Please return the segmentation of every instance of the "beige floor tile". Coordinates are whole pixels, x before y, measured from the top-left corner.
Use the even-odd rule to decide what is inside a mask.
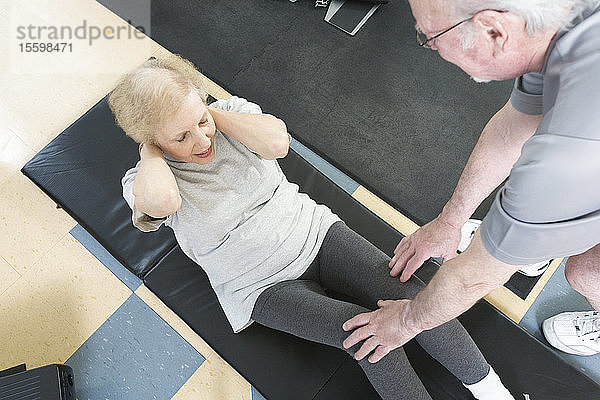
[[[19,173],[11,176],[0,186],[0,232],[0,254],[7,261],[22,275],[44,254],[51,248],[76,225],[75,221],[61,209],[57,209],[54,203],[26,177]]]
[[[92,0],[28,0],[26,1],[6,1],[0,4],[0,35],[3,39],[0,43],[0,49],[3,55],[0,65],[0,74],[9,73],[23,73],[23,69],[27,70],[29,66],[38,64],[47,60],[49,53],[45,51],[26,51],[26,43],[72,43],[72,37],[69,39],[69,29],[61,27],[70,27],[72,36],[75,28],[82,26],[85,19],[87,25],[95,18],[102,14],[110,12],[96,1]],[[51,32],[54,28],[61,39],[51,38]],[[69,45],[64,48],[69,51]],[[54,47],[52,53],[56,54]]]
[[[248,400],[252,400],[251,385],[232,369],[220,358],[215,358],[211,359],[207,359],[200,367],[180,389],[171,400],[232,400],[230,399]]]
[[[19,26],[35,25],[66,26],[75,29],[91,13],[98,26],[115,26],[124,22],[102,6],[89,3],[80,10],[72,5],[74,1],[61,0],[64,6],[70,4],[70,14],[57,7],[48,7],[49,1],[35,1],[32,5],[28,2],[9,7],[8,15],[0,19],[0,37],[13,37],[7,41],[0,41],[0,51],[9,56],[0,61],[0,89],[3,94],[0,100],[0,122],[12,130],[29,146],[38,151],[92,106],[108,92],[122,73],[144,61],[155,49],[153,41],[148,38],[127,40],[99,40],[88,46],[87,40],[75,39],[71,40],[73,51],[61,53],[21,53],[18,49],[17,30]],[[97,8],[94,13],[88,10]]]
[[[62,318],[70,322],[80,335],[86,339],[94,333],[131,295],[132,291],[116,277],[82,245],[70,235],[66,235],[47,253],[42,256],[23,276],[28,280],[33,291],[46,299],[60,314]]]
[[[31,287],[26,279],[20,278],[0,296],[0,339],[0,370],[8,368],[25,362],[29,369],[52,363],[64,363],[73,353],[83,341],[78,334],[59,312],[46,302],[46,296],[40,294]]]
[[[63,10],[70,14],[75,20],[75,25],[81,25],[84,18],[87,22],[91,22],[99,16],[110,11],[96,0],[51,0],[53,4],[55,4]]]
[[[0,258],[0,295],[1,295],[20,278],[20,275],[16,272],[12,266],[1,257]]]
[[[23,76],[3,91],[3,95],[0,99],[0,122],[17,134],[20,138],[36,152],[40,150],[68,126],[95,104],[97,100],[89,93],[97,93],[98,89],[91,81],[79,79],[66,69],[64,74],[43,74]]]
[[[53,53],[16,53],[8,62],[2,64],[5,68],[0,71],[0,90],[3,94],[0,98],[0,124],[8,128],[18,135],[25,143],[37,152],[78,117],[90,108],[97,100],[99,89],[86,77],[76,76],[71,69],[67,66]],[[7,44],[0,40],[0,48]],[[0,31],[4,29],[0,23]]]
[[[10,73],[22,73],[29,68],[22,67],[41,62],[48,62],[50,56],[65,52],[69,53],[77,49],[76,42],[80,40],[84,42],[87,40],[74,38],[84,33],[88,35],[90,25],[92,20],[102,15],[111,12],[95,1],[91,0],[29,0],[25,1],[12,2],[5,12],[0,29],[1,37],[8,39],[1,42],[0,47],[3,51]],[[34,43],[45,43],[61,44],[59,52],[54,46],[51,51],[26,51],[25,42]],[[62,72],[53,70],[52,65],[44,65],[43,71],[47,73]],[[64,42],[68,46],[61,46]]]
[[[107,9],[105,13],[100,13],[92,20],[92,25],[103,30],[109,29],[113,38],[109,39],[103,37],[93,41],[78,39],[73,39],[73,51],[57,54],[76,74],[86,76],[93,81],[100,87],[111,89],[122,74],[134,68],[149,58],[156,47],[152,40],[133,28],[119,17]]]
[[[0,125],[0,185],[13,174],[20,173],[20,168],[35,155],[35,152],[22,141],[16,134],[5,127]]]
[[[22,69],[28,70],[30,66],[36,65],[48,59],[51,53],[44,51],[27,51],[27,43],[44,43],[44,47],[49,41],[46,34],[48,26],[59,26],[69,21],[70,17],[63,11],[54,7],[49,7],[45,10],[41,7],[35,6],[37,2],[26,1],[10,2],[1,18],[0,31],[0,50],[3,56],[0,65],[0,74],[14,73],[23,73]],[[43,33],[40,39],[38,32]]]
[[[93,19],[109,11],[94,0],[27,0],[8,2],[7,6],[3,7],[2,22],[0,26],[0,35],[3,39],[0,43],[0,49],[3,55],[0,72],[5,73],[8,66],[9,73],[21,72],[23,66],[48,61],[48,56],[64,51],[72,50],[74,45],[74,35],[81,35],[84,31],[84,20],[86,29]],[[27,43],[36,45],[37,49],[27,49]],[[47,43],[53,44],[52,49],[47,49]],[[48,73],[54,72],[52,68],[46,67]],[[60,52],[55,48],[56,43],[60,45]],[[78,32],[77,27],[82,27]],[[39,45],[44,46],[41,50]]]
[[[22,13],[26,12],[35,14],[46,22],[45,26],[77,26],[81,25],[84,18],[89,23],[99,15],[108,12],[106,8],[96,0],[1,0],[0,5],[6,4],[3,8],[5,13]],[[58,15],[64,15],[65,17],[56,18]],[[48,29],[45,33],[49,32]],[[30,23],[36,25],[32,22]]]
[[[170,50],[167,49],[161,45],[157,43],[156,42],[154,49],[153,48],[153,53],[152,55],[158,58],[158,57],[162,56],[166,56],[170,54],[172,54]]]
[[[150,39],[150,52],[143,51],[138,59],[136,63],[129,65],[118,72],[108,73],[91,74],[91,78],[93,81],[95,86],[99,88],[99,95],[98,99],[100,99],[108,94],[116,85],[120,77],[127,72],[139,66],[151,56],[153,52],[159,45]]]
[[[8,42],[4,41],[0,41],[0,50],[8,56],[0,61],[0,90],[5,91],[11,86],[17,85],[21,82],[26,82],[29,78],[41,75],[48,75],[46,68],[49,60],[58,60],[57,56],[50,54],[37,54],[14,52],[12,54],[8,46]],[[0,38],[5,36],[7,28],[2,22],[4,17],[0,15]]]
[[[63,0],[28,0],[24,1],[19,0],[15,1],[10,1],[8,8],[9,12],[15,12],[13,13],[28,11],[42,18],[46,21],[54,22],[53,19],[57,14],[65,14],[64,8],[60,6]]]

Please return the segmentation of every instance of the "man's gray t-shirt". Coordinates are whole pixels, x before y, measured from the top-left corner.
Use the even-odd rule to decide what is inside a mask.
[[[595,7],[576,17],[570,26],[558,32],[548,50],[542,72],[529,74],[517,79],[511,98],[511,104],[519,111],[530,115],[543,114],[543,118],[536,132],[523,146],[521,155],[482,223],[480,230],[483,243],[492,256],[508,264],[521,265],[582,253],[600,242],[600,8],[598,2]]]
[[[185,254],[205,270],[222,307],[235,333],[251,324],[251,314],[255,303],[261,292],[278,282],[295,279],[302,275],[317,255],[327,231],[339,218],[323,205],[318,205],[306,195],[298,192],[298,186],[288,182],[276,161],[263,159],[234,138],[217,131],[214,137],[214,160],[204,165],[177,161],[165,155],[165,159],[175,177],[183,203],[178,211],[165,219],[156,221],[135,209],[132,188],[139,164],[127,171],[122,181],[124,197],[133,211],[132,219],[135,226],[144,231],[156,230],[163,223],[173,229],[178,243]],[[210,106],[234,112],[249,113],[261,113],[260,107],[235,96],[227,100],[217,101]]]

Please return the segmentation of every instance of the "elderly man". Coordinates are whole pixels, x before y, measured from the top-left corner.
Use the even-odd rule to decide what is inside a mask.
[[[471,155],[452,196],[438,217],[400,242],[390,263],[391,275],[406,281],[425,260],[440,255],[445,261],[427,287],[412,300],[380,300],[378,310],[356,316],[344,324],[345,331],[355,330],[343,344],[348,347],[365,340],[355,358],[360,359],[370,354],[369,361],[375,362],[422,331],[435,327],[459,315],[492,290],[502,285],[523,265],[558,257],[570,256],[565,267],[566,278],[575,290],[586,296],[593,308],[600,309],[600,0],[409,0],[415,18],[419,44],[437,51],[444,59],[457,65],[477,81],[502,80],[518,77],[509,101],[486,125]],[[550,343],[566,352],[589,355],[600,352],[600,313],[592,311],[561,314],[543,322],[544,332]],[[483,199],[508,177],[466,252],[454,257],[460,238],[460,229]]]

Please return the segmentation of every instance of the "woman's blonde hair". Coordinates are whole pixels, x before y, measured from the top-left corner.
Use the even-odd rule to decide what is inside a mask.
[[[138,143],[149,143],[156,144],[156,135],[166,121],[178,111],[184,100],[192,91],[196,90],[205,104],[207,97],[203,82],[203,76],[191,62],[178,55],[173,54],[159,59],[154,58],[147,61],[139,67],[123,76],[109,96],[108,103],[116,118],[117,124],[124,130],[126,134]]]

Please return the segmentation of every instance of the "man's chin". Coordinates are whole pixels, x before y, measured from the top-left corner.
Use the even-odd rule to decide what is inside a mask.
[[[471,79],[477,83],[488,83],[492,81],[489,79],[485,79],[473,76],[470,76]]]

